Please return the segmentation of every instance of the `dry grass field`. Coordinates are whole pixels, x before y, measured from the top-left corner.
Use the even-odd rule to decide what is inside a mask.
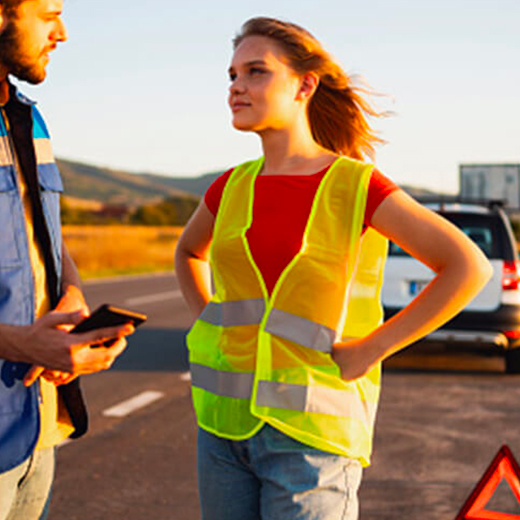
[[[64,240],[78,268],[83,279],[107,276],[147,272],[173,270],[173,260],[175,247],[183,227],[174,227],[127,226],[115,225],[113,226],[63,226],[63,232]]]

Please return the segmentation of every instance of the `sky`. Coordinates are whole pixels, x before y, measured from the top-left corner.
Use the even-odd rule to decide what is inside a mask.
[[[379,109],[393,112],[392,117],[374,121],[374,126],[388,143],[378,148],[375,162],[379,169],[396,182],[450,192],[459,190],[459,163],[520,163],[520,0],[269,0],[259,1],[239,0],[145,0],[64,0],[64,18],[70,37],[51,56],[46,82],[36,87],[22,84],[22,91],[37,100],[50,128],[56,156],[113,168],[178,176],[194,176],[212,171],[223,170],[262,154],[258,136],[233,130],[226,101],[229,83],[227,71],[232,55],[231,40],[246,19],[260,15],[278,17],[297,23],[311,31],[349,74],[361,75],[376,91],[386,95],[372,99]]]

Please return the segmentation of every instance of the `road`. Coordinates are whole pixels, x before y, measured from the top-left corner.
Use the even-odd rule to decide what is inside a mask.
[[[195,520],[199,518],[195,462],[196,425],[191,405],[187,359],[183,338],[190,319],[173,275],[157,275],[86,284],[86,296],[92,308],[102,303],[119,305],[147,313],[150,320],[131,338],[126,352],[109,371],[82,378],[90,412],[91,424],[89,433],[82,439],[62,445],[58,450],[58,466],[49,520]],[[507,444],[520,458],[520,377],[503,375],[502,358],[435,348],[414,347],[385,363],[382,398],[377,423],[373,464],[366,470],[360,492],[361,520],[452,520],[502,444]],[[505,512],[520,513],[520,509],[506,485],[500,485],[490,506]]]

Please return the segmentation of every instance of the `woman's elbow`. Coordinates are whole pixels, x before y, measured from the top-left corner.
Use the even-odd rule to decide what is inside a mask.
[[[493,275],[493,266],[480,249],[475,246],[473,253],[467,260],[467,264],[464,269],[468,280],[468,284],[472,285],[477,294],[489,281]]]
[[[450,252],[445,257],[439,269],[433,269],[439,274],[443,273],[465,293],[478,294],[493,276],[493,266],[478,246],[468,240],[462,240],[452,248],[446,250]]]
[[[479,262],[476,271],[476,278],[478,277],[481,287],[485,286],[493,276],[493,267],[489,260],[484,256]]]

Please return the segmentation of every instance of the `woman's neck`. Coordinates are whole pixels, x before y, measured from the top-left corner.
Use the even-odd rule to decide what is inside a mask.
[[[286,129],[278,130],[271,129],[259,133],[261,138],[265,161],[261,173],[265,175],[279,174],[288,175],[301,175],[312,174],[322,169],[332,162],[337,155],[325,149],[315,142],[309,130]]]

